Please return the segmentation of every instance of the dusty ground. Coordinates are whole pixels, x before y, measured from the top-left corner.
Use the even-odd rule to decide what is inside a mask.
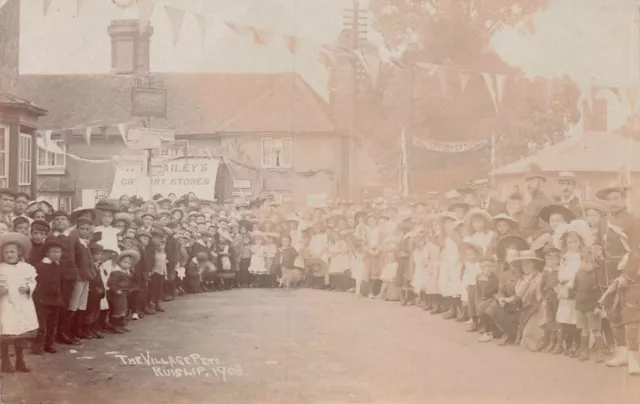
[[[10,375],[2,378],[2,403],[8,403],[209,403],[465,403],[572,404],[611,403],[640,403],[640,378],[629,378],[623,370],[550,355],[528,353],[514,347],[506,348],[475,343],[476,336],[464,332],[461,325],[430,316],[414,307],[402,307],[397,303],[357,299],[352,294],[303,289],[289,292],[282,290],[241,290],[184,297],[166,304],[167,312],[131,324],[133,332],[99,341],[90,341],[77,348],[77,353],[63,352],[42,357],[28,356],[27,363],[34,369],[31,374]],[[172,364],[147,366],[145,359],[149,356],[168,363],[173,356],[173,372],[182,367],[177,362],[193,354],[212,360],[183,365],[196,374],[200,365],[200,375],[182,377],[162,376],[162,371],[169,372]],[[115,353],[128,356],[134,364],[125,364]]]

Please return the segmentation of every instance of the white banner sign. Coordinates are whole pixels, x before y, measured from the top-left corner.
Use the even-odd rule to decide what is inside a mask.
[[[418,147],[445,153],[456,153],[476,150],[488,144],[488,140],[483,140],[467,142],[444,142],[427,139],[421,139],[414,136],[412,139],[412,145]]]
[[[181,158],[165,162],[162,167],[162,175],[153,175],[149,177],[142,172],[143,162],[123,164],[117,168],[111,193],[111,198],[118,198],[123,195],[138,196],[144,199],[148,199],[153,195],[159,193],[165,195],[173,193],[179,196],[193,192],[199,199],[215,200],[215,187],[219,164],[219,159],[209,159]]]
[[[95,207],[95,204],[100,200],[107,199],[109,195],[108,190],[104,189],[82,189],[82,207]]]

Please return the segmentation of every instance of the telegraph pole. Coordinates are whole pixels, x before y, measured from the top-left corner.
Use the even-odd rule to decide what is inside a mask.
[[[361,52],[361,45],[367,41],[367,17],[366,10],[361,9],[358,0],[353,0],[352,8],[344,10],[344,31],[348,33],[349,45],[352,56],[351,58],[352,98],[352,117],[350,127],[349,134],[343,141],[343,169],[345,170],[343,190],[343,195],[348,198],[354,196],[355,180],[358,176],[354,173],[358,166],[353,163],[356,158],[356,141],[360,136],[360,115],[359,111],[360,91],[360,84],[366,73],[357,55]]]

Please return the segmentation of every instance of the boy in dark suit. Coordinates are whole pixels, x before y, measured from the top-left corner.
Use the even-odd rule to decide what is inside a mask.
[[[62,294],[61,285],[63,270],[61,263],[62,252],[64,247],[61,243],[56,240],[50,240],[45,243],[44,250],[45,256],[40,262],[35,265],[37,275],[36,278],[37,285],[33,294],[33,299],[38,317],[39,326],[38,335],[34,344],[33,349],[33,354],[42,354],[43,350],[49,353],[55,353],[56,351],[54,344],[58,324],[59,312],[65,309]]]
[[[62,211],[58,211],[53,214],[52,228],[52,232],[46,241],[56,241],[62,245],[62,256],[60,259],[60,266],[62,271],[61,290],[64,307],[60,310],[57,337],[58,342],[69,345],[75,345],[79,344],[78,340],[71,338],[68,334],[69,322],[73,312],[68,311],[72,298],[78,276],[78,272],[76,264],[76,256],[75,252],[77,239],[68,235],[69,225],[68,213]]]

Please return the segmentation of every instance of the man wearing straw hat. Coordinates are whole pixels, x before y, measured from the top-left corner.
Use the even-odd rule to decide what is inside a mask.
[[[576,195],[575,190],[577,183],[577,177],[575,173],[567,171],[563,171],[559,173],[557,181],[560,189],[560,194],[554,198],[555,202],[569,209],[573,212],[575,218],[584,218],[584,210],[580,198]]]
[[[544,226],[539,217],[540,211],[545,207],[553,203],[551,199],[545,193],[542,188],[546,180],[541,168],[536,164],[530,164],[525,175],[525,180],[527,185],[527,189],[531,197],[530,201],[526,206],[520,221],[520,227],[525,237],[531,239],[535,238]]]

